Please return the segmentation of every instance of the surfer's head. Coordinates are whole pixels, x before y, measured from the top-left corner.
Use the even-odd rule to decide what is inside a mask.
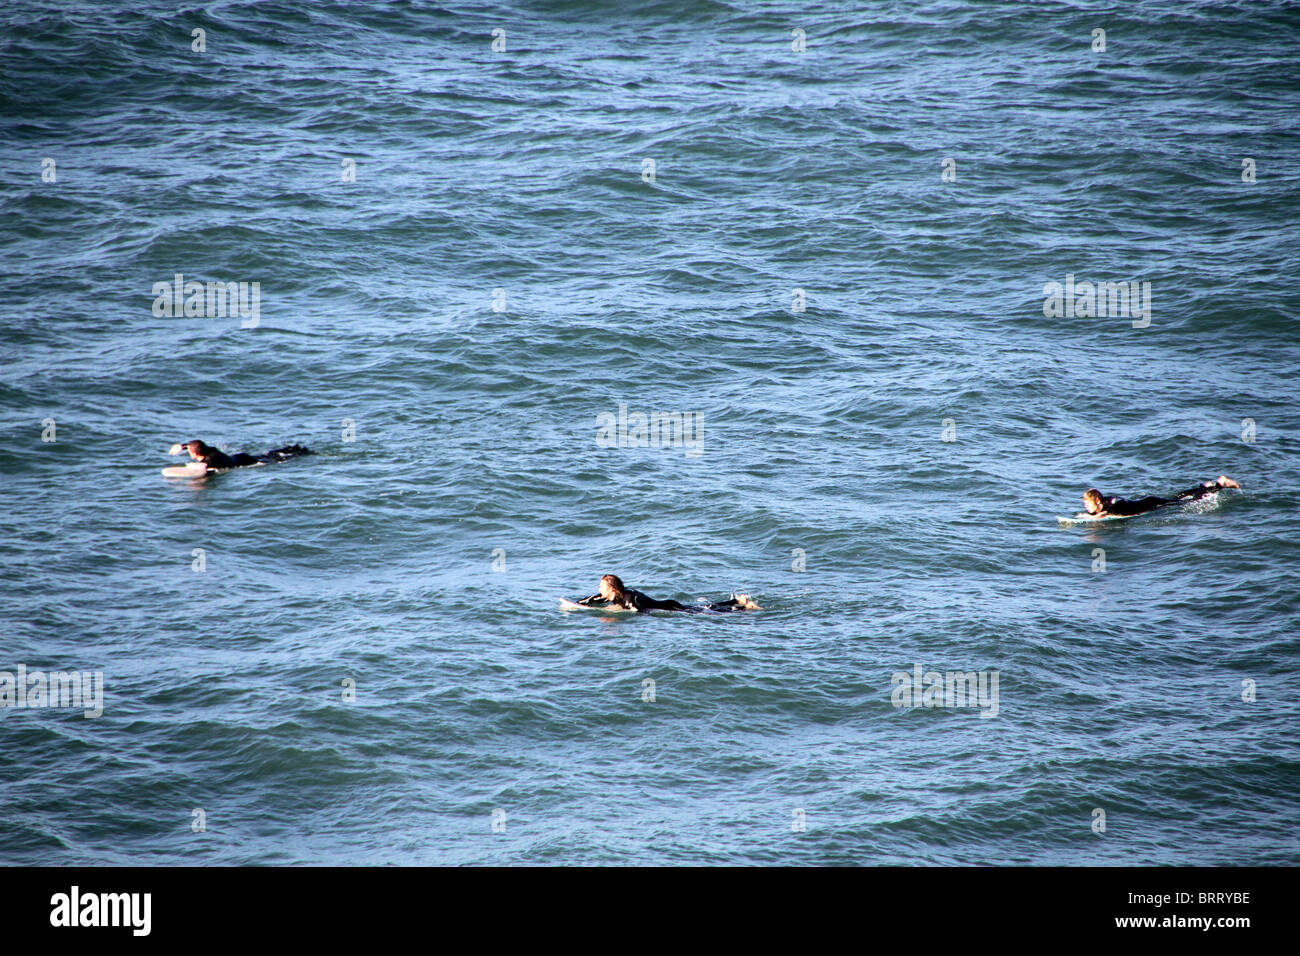
[[[183,446],[193,460],[205,460],[207,456],[211,454],[213,449],[200,440],[190,440]]]
[[[1098,514],[1104,510],[1104,506],[1101,494],[1097,489],[1089,489],[1082,496],[1086,511],[1090,514]]]
[[[611,574],[606,574],[600,579],[599,593],[602,598],[608,601],[617,601],[622,602],[626,597],[626,588],[618,576]]]

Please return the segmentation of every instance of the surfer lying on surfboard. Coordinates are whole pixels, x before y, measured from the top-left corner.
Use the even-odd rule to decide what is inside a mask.
[[[198,440],[192,440],[186,443],[173,444],[169,450],[169,454],[176,455],[188,452],[193,461],[185,467],[188,471],[198,474],[234,468],[282,461],[295,457],[312,454],[309,449],[296,444],[269,451],[262,455],[255,456],[244,453],[229,455]]]
[[[687,606],[673,600],[662,601],[651,598],[642,592],[625,587],[620,578],[611,574],[606,574],[601,579],[598,593],[575,603],[586,606],[607,606],[614,605],[638,612],[653,610],[689,611],[696,612],[703,611],[762,610],[747,594],[735,594],[727,601],[712,603],[706,606]]]
[[[1115,496],[1102,495],[1097,489],[1090,489],[1082,495],[1087,512],[1078,514],[1077,518],[1126,517],[1147,513],[1165,505],[1186,503],[1215,493],[1226,488],[1239,488],[1240,484],[1223,474],[1214,481],[1207,482],[1177,494],[1170,499],[1152,495],[1133,500]]]

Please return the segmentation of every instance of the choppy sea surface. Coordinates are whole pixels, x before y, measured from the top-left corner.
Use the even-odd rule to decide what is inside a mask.
[[[399,2],[17,3],[0,8],[0,670],[103,672],[103,710],[0,706],[0,861],[11,864],[1300,864],[1300,432],[1300,78],[1300,5],[1278,2],[1077,3]],[[692,603],[750,591],[765,609],[751,614],[565,614],[557,602],[591,594],[606,571],[657,597]],[[1243,490],[1124,523],[1061,527],[1087,487],[1125,496],[1175,492],[1226,472]],[[169,444],[193,438],[251,453],[298,441],[317,455],[195,482],[162,478]],[[155,284],[259,282],[256,316],[157,315]],[[897,673],[999,675],[994,706],[898,706]],[[1052,308],[1049,283],[1147,282],[1149,315]],[[684,415],[690,442],[633,448],[618,440],[620,407],[635,445],[637,414]]]

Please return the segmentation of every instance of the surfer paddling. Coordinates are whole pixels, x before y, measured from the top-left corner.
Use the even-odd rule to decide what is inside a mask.
[[[313,453],[308,449],[296,444],[272,450],[258,457],[243,452],[231,455],[214,448],[199,440],[192,440],[185,443],[178,443],[171,446],[168,454],[177,455],[187,452],[192,460],[185,468],[193,474],[203,474],[240,467],[278,462]]]
[[[707,610],[723,612],[737,610],[762,610],[748,594],[733,594],[729,600],[712,603],[706,606],[687,606],[673,600],[656,600],[639,591],[627,588],[617,575],[607,574],[601,578],[599,592],[575,603],[586,606],[616,606],[639,612],[659,610],[700,612]]]
[[[1186,503],[1210,495],[1227,488],[1240,488],[1239,483],[1221,474],[1216,480],[1207,482],[1167,498],[1152,495],[1132,500],[1121,497],[1104,495],[1095,489],[1090,489],[1082,495],[1086,510],[1075,517],[1082,518],[1127,517],[1146,513],[1166,505]]]

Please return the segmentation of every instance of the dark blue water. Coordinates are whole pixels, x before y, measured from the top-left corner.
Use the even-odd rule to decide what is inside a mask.
[[[479,7],[413,3],[7,4],[0,14],[0,668],[103,672],[103,710],[0,707],[0,861],[27,864],[207,863],[1290,864],[1300,863],[1298,406],[1300,10],[1294,3],[958,4],[538,3]],[[765,608],[753,614],[615,616],[557,610],[559,599],[590,595],[606,571],[653,595],[692,603],[746,590]],[[1174,492],[1226,472],[1243,489],[1131,522],[1061,527],[1087,487],[1128,495]],[[191,438],[251,452],[300,441],[316,456],[196,482],[162,478],[168,445]],[[914,669],[999,674],[994,706],[895,707],[893,678]],[[260,283],[256,316],[155,315],[155,287],[179,273],[189,281]],[[610,447],[597,430],[620,411],[687,415],[692,445]],[[1069,282],[1136,282],[1143,314],[1045,304]]]

